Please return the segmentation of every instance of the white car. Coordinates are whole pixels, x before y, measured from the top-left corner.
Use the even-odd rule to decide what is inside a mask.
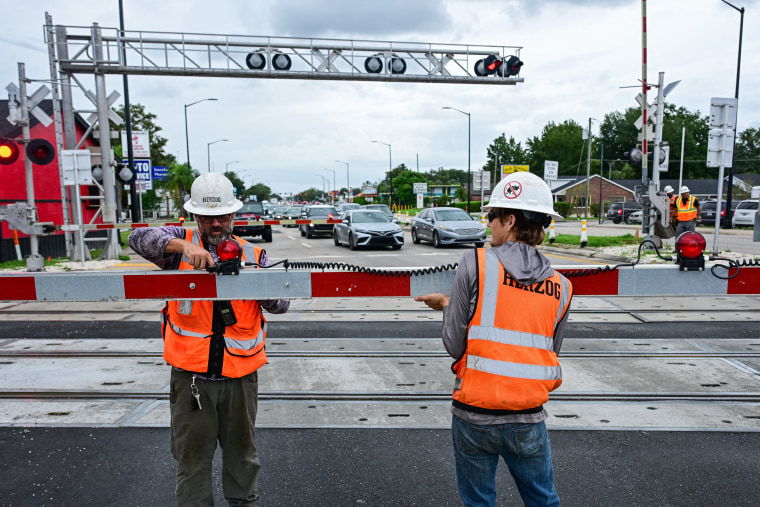
[[[635,223],[642,223],[642,216],[643,212],[642,210],[638,210],[628,215],[628,217],[626,223],[630,223],[628,224]]]
[[[754,227],[756,214],[758,209],[758,199],[751,199],[747,200],[744,200],[738,203],[732,218],[732,227],[743,226]]]

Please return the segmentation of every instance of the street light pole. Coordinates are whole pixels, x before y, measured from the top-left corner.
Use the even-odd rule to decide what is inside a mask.
[[[323,196],[322,194],[323,199],[327,199],[325,197],[325,178],[324,176],[320,174],[316,174],[317,176],[322,178],[322,190]],[[328,180],[329,182],[329,177]]]
[[[210,148],[211,145],[220,142],[225,142],[229,140],[227,139],[220,139],[209,143],[207,143],[207,147],[208,167],[208,172],[211,172]]]
[[[730,3],[725,0],[721,0],[725,3],[740,13],[740,27],[738,51],[737,71],[736,73],[735,96],[738,104],[739,93],[740,71],[742,45],[743,31],[744,7],[739,8]],[[734,143],[732,157],[732,163],[729,169],[728,186],[727,191],[726,208],[727,212],[726,216],[728,217],[730,213],[732,200],[733,179],[735,160],[735,146],[738,135],[734,135]],[[732,221],[728,220],[728,228],[732,228]]]
[[[382,144],[388,146],[389,150],[389,173],[388,173],[390,197],[389,198],[389,207],[392,208],[392,199],[393,195],[392,180],[392,151],[391,144],[379,141],[374,140],[370,142]]]
[[[336,175],[336,171],[334,170],[325,168],[324,170],[329,171],[331,171],[333,174],[333,191],[335,190],[336,184],[336,179],[335,181]],[[330,200],[332,204],[334,201],[332,195],[331,194],[331,198]],[[329,179],[328,177],[328,181],[329,183]]]
[[[349,169],[349,163],[343,161],[337,160],[335,161],[338,163],[342,163],[346,165],[347,173],[347,187],[350,197],[351,202],[353,199],[353,195],[352,190],[350,186]]]
[[[228,167],[232,164],[241,162],[239,161],[233,161],[225,164],[225,172],[228,172]]]
[[[469,211],[471,191],[470,189],[471,181],[471,166],[470,168],[471,160],[471,117],[470,113],[449,106],[445,106],[441,109],[449,109],[457,111],[468,116],[468,167],[467,190],[467,202],[466,211],[470,212]]]
[[[188,127],[187,112],[187,108],[191,106],[199,103],[205,101],[216,101],[219,99],[213,98],[206,98],[189,104],[185,104],[184,107],[185,126],[186,134],[186,142],[187,158],[188,168],[191,169],[190,158],[189,142]]]

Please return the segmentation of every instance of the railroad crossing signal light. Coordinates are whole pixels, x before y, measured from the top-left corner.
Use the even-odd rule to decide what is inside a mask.
[[[513,55],[508,58],[504,63],[504,67],[503,72],[505,76],[509,77],[518,75],[523,64],[518,57]]]
[[[91,167],[92,178],[102,185],[103,182],[103,172],[102,167],[100,164],[96,164]]]
[[[640,164],[643,158],[643,153],[641,149],[636,147],[630,151],[623,154],[630,164],[634,164],[635,165]]]
[[[52,144],[46,140],[42,139],[32,139],[27,145],[25,152],[27,157],[33,164],[42,165],[46,165],[53,161],[55,157],[55,150]]]
[[[19,154],[19,150],[18,146],[15,142],[8,140],[4,139],[0,141],[0,165],[9,165],[14,163],[18,158]]]
[[[706,247],[706,241],[703,235],[699,233],[687,231],[678,236],[676,240],[677,260],[680,270],[698,270],[700,271],[704,269],[705,260],[703,254]]]
[[[474,71],[477,76],[486,76],[496,74],[503,75],[503,72],[501,68],[503,61],[496,55],[490,55],[484,59],[478,60],[475,64]]]
[[[367,73],[380,73],[383,68],[383,63],[381,59],[376,56],[365,58],[365,62],[364,66]]]
[[[257,51],[248,54],[246,58],[246,63],[249,68],[253,70],[263,70],[266,66],[266,55],[261,51]]]
[[[282,71],[286,71],[290,69],[292,64],[291,58],[288,55],[281,53],[275,54],[272,58],[272,66],[275,70]]]

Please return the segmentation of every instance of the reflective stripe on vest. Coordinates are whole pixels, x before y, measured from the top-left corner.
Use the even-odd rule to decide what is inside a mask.
[[[682,197],[678,197],[676,201],[676,205],[678,216],[678,220],[683,222],[692,220],[697,218],[697,210],[694,204],[696,198],[690,195],[686,204],[684,206]]]
[[[204,373],[211,367],[211,355],[212,329],[214,318],[213,301],[188,300],[186,301],[170,301],[162,314],[164,343],[164,357],[169,364],[190,371]],[[237,318],[237,324],[225,327],[223,336],[225,352],[221,364],[221,372],[223,376],[238,378],[253,372],[267,362],[264,349],[267,327],[259,305],[255,300],[232,300],[230,303]],[[263,250],[239,238],[233,237],[241,244],[243,251],[243,260],[256,263],[260,262]],[[186,229],[185,239],[200,247],[202,242],[199,230],[194,229]],[[187,257],[183,254],[179,268],[183,270],[193,268]]]
[[[453,398],[456,407],[475,412],[495,414],[536,411],[548,398],[548,393],[561,384],[561,367],[554,351],[554,332],[568,309],[572,293],[572,286],[564,276],[555,272],[552,277],[529,286],[523,286],[508,276],[493,250],[478,249],[478,277],[479,295],[476,311],[469,325],[467,348],[464,356],[454,366],[457,376]],[[524,299],[530,306],[535,318],[524,319],[520,309],[508,306]],[[512,291],[526,291],[525,297]],[[500,296],[506,299],[499,303]]]

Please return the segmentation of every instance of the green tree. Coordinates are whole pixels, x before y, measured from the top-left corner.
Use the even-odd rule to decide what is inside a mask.
[[[401,173],[393,179],[393,185],[397,203],[404,205],[416,205],[416,194],[413,193],[413,183],[427,183],[428,181],[424,174],[408,170]]]
[[[458,169],[445,169],[441,167],[440,168],[423,173],[431,184],[444,185],[455,185],[457,184],[466,186],[467,182],[467,171]]]
[[[262,183],[256,183],[251,186],[242,193],[247,200],[248,196],[255,195],[258,201],[269,200],[272,196],[272,192],[270,187]]]
[[[134,131],[147,131],[150,139],[150,153],[152,165],[169,167],[171,165],[176,163],[176,157],[165,152],[165,146],[169,140],[158,134],[164,129],[156,123],[157,115],[146,111],[145,106],[138,104],[130,104],[131,129]],[[121,147],[121,139],[120,137],[112,142],[115,152],[125,159],[127,156],[126,150]],[[125,110],[122,104],[116,112],[121,118],[125,119]],[[115,130],[125,129],[125,125],[117,126],[112,123],[111,127]]]
[[[189,194],[194,180],[198,177],[199,173],[189,168],[188,164],[171,164],[167,170],[167,176],[163,183],[165,189],[169,192],[177,206],[181,216],[188,216],[183,207],[186,198]]]
[[[522,143],[516,141],[511,135],[508,141],[503,133],[495,139],[487,149],[487,160],[482,169],[482,170],[487,171],[491,174],[489,181],[494,182],[493,173],[501,174],[501,165],[523,165],[529,163],[529,152],[523,148]]]
[[[567,120],[560,124],[550,122],[544,127],[540,137],[534,137],[526,141],[530,151],[529,165],[532,173],[543,176],[544,162],[548,160],[559,162],[559,174],[576,176],[580,171],[581,156],[583,151],[582,126],[573,120]]]
[[[232,184],[235,190],[235,194],[239,199],[243,200],[247,199],[246,187],[244,181],[233,171],[225,171],[224,176],[228,178]]]
[[[760,128],[748,128],[740,133],[737,140],[734,155],[734,173],[747,173],[760,174]]]

